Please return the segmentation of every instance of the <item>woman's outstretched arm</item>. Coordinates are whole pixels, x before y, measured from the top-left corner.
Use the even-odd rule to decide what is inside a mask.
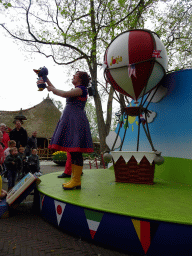
[[[52,91],[55,95],[60,96],[65,98],[72,97],[81,96],[83,92],[82,91],[80,88],[76,88],[69,91],[65,91],[61,90],[55,88],[49,79],[47,77],[47,82],[46,82],[48,86],[47,85],[47,90],[50,91]],[[40,84],[45,82],[42,80],[38,80],[39,85]]]

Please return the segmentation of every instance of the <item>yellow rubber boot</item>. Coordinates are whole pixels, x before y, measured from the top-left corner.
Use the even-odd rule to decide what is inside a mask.
[[[71,167],[72,168],[71,179],[74,175],[74,166],[76,165],[72,164]],[[71,180],[65,183],[63,183],[63,186],[71,182]]]
[[[70,182],[66,184],[63,185],[63,189],[65,190],[80,189],[81,189],[81,175],[83,167],[84,166],[80,166],[74,165],[74,174]]]

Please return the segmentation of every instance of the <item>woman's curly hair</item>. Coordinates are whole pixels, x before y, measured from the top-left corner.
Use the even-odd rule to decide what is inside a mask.
[[[89,75],[88,76],[87,72],[79,71],[75,72],[79,74],[78,75],[81,80],[83,86],[88,87],[89,83],[91,79]]]

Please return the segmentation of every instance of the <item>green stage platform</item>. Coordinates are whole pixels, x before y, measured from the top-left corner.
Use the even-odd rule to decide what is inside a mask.
[[[38,187],[38,191],[47,196],[60,201],[74,205],[98,211],[105,212],[142,219],[152,220],[175,223],[182,224],[192,225],[192,186],[176,182],[163,180],[159,178],[154,178],[154,185],[122,183],[116,183],[115,178],[114,171],[109,169],[85,169],[82,178],[82,189],[78,190],[64,191],[62,188],[62,183],[69,181],[69,178],[63,179],[56,178],[62,172],[58,172],[45,175],[40,178],[42,181]]]

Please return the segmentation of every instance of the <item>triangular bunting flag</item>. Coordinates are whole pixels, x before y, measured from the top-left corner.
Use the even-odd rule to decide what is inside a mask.
[[[140,221],[138,220],[132,219],[132,224],[133,222],[134,227],[140,241]]]
[[[94,239],[94,237],[97,231],[100,224],[101,220],[103,216],[103,213],[101,213],[94,211],[88,210],[84,210],[87,220],[88,225],[92,239]]]
[[[151,242],[150,227],[150,222],[144,221],[140,221],[140,236],[141,234],[140,240],[145,253],[147,253],[148,250],[150,246]]]
[[[150,222],[137,220],[132,219],[132,222],[135,228],[135,230],[141,243],[143,249],[145,253],[146,254],[148,250],[151,243],[150,225]]]
[[[64,212],[66,204],[55,200],[54,203],[55,203],[55,207],[57,219],[58,225],[59,227],[60,222]]]

